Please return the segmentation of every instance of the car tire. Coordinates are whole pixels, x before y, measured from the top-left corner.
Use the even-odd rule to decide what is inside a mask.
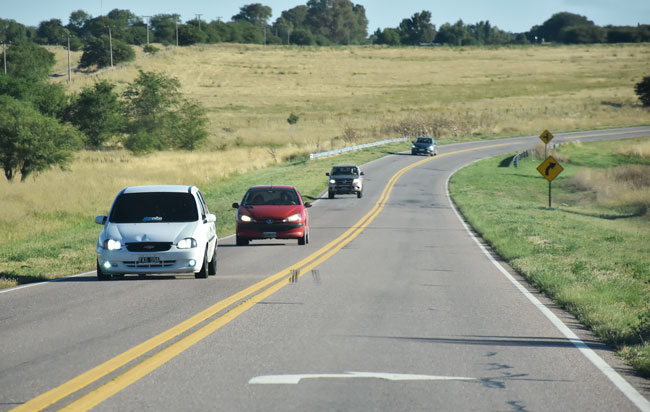
[[[335,197],[335,193],[333,191],[329,191],[328,194],[328,198],[330,199],[334,199]]]
[[[112,275],[104,273],[99,264],[99,262],[97,262],[97,266],[96,270],[97,278],[99,281],[103,281],[110,280]]]
[[[298,245],[306,245],[304,244],[308,243],[308,231],[305,231],[302,237],[300,238],[298,238]]]
[[[362,191],[358,191],[360,192],[357,192],[357,198],[362,198],[363,194],[362,196]]]
[[[208,268],[207,253],[207,249],[206,247],[206,251],[204,254],[203,262],[201,268],[198,273],[197,271],[195,274],[195,278],[199,278],[204,279],[208,277]]]
[[[215,243],[215,246],[211,262],[209,262],[208,267],[208,276],[212,276],[216,275],[217,269],[217,246]]]
[[[249,239],[242,238],[238,236],[236,236],[236,245],[239,246],[245,246],[249,244]]]

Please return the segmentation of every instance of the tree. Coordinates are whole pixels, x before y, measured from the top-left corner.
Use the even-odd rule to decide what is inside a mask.
[[[116,85],[104,80],[95,83],[93,87],[87,87],[83,89],[78,98],[73,101],[66,116],[68,120],[87,136],[86,143],[86,147],[92,149],[99,149],[112,137],[119,133],[123,128],[124,124],[123,117],[123,106],[119,100],[119,96],[114,90]]]
[[[179,26],[178,33],[179,45],[185,46],[194,44],[199,43],[205,43],[207,39],[207,35],[205,31],[204,31],[198,27],[198,21],[191,21],[186,24]]]
[[[351,44],[364,42],[367,35],[367,27],[368,21],[365,14],[365,7],[353,4],[350,0],[308,0],[307,5],[308,11],[305,20],[305,24],[310,31],[316,36],[322,36],[337,44]]]
[[[106,67],[111,65],[111,42],[108,35],[103,37],[89,39],[84,47],[82,56],[79,63],[79,68],[88,68],[94,65],[98,68]],[[116,39],[112,39],[112,62],[115,64],[126,61],[130,61],[135,59],[135,53],[131,46],[120,40]]]
[[[9,96],[0,96],[0,161],[6,177],[10,182],[20,173],[22,182],[29,176],[49,169],[54,166],[64,169],[71,159],[74,151],[79,147],[79,133],[74,128],[61,124],[54,119],[41,114],[28,103],[20,101]]]
[[[265,6],[259,3],[252,4],[246,5],[240,8],[240,13],[232,17],[232,20],[235,21],[242,20],[247,21],[259,27],[267,26],[268,22],[268,19],[270,19],[272,15],[272,11],[271,7]]]
[[[79,9],[71,13],[69,17],[69,22],[66,28],[71,32],[80,37],[85,35],[84,28],[86,22],[92,18],[90,15],[83,10]]]
[[[37,39],[40,44],[50,44],[59,45],[64,43],[65,38],[67,43],[68,30],[62,26],[61,20],[57,19],[51,19],[47,21],[42,21],[39,25],[37,31]]]
[[[54,66],[55,62],[54,54],[48,51],[44,48],[28,40],[22,40],[11,45],[7,50],[7,74],[12,76],[35,81],[40,81],[46,79],[49,75],[50,69]]]
[[[159,14],[154,16],[150,20],[150,26],[158,42],[165,44],[176,44],[176,25],[179,18],[179,14]]]
[[[591,26],[574,26],[563,28],[560,34],[560,41],[567,44],[583,44],[602,43],[606,37],[605,31],[600,27],[593,25]]]
[[[533,38],[535,35],[540,41],[543,40],[549,42],[558,42],[562,41],[562,30],[569,27],[588,26],[592,26],[595,24],[584,16],[566,12],[561,12],[555,14],[540,26],[535,26],[530,30],[529,38]]]
[[[173,114],[173,133],[176,138],[172,143],[172,147],[183,150],[193,151],[207,138],[208,134],[206,127],[208,121],[205,114],[205,110],[197,101],[184,100],[178,112]]]
[[[398,30],[400,37],[401,44],[417,45],[421,43],[430,43],[434,41],[436,34],[435,26],[430,23],[431,19],[431,12],[424,10],[420,13],[416,13],[409,19],[403,19],[399,26]]]
[[[25,26],[13,20],[9,19],[0,19],[0,42],[14,42],[27,39],[27,30]]]
[[[458,20],[455,24],[452,25],[448,23],[443,24],[439,29],[438,33],[435,39],[436,43],[449,44],[447,45],[457,46],[475,43],[475,39],[471,35],[468,27],[464,24],[462,20]]]
[[[635,91],[644,106],[646,107],[650,106],[650,76],[645,76],[640,83],[635,84]]]
[[[382,31],[377,30],[376,37],[376,44],[383,44],[393,46],[397,46],[401,44],[400,33],[398,29],[390,28],[386,28]]]

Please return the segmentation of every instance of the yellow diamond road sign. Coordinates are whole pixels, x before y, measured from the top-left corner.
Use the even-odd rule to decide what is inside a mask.
[[[544,177],[550,182],[556,178],[563,170],[563,167],[551,156],[550,156],[540,164],[537,168],[540,174]]]
[[[540,139],[546,144],[547,144],[552,140],[554,136],[547,130],[544,130],[539,136]]]

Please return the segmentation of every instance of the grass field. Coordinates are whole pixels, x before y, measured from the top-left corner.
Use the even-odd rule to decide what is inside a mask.
[[[606,342],[618,348],[625,359],[646,376],[650,378],[650,158],[650,137],[644,139],[563,145],[553,154],[566,169],[553,182],[553,208],[548,209],[548,182],[535,170],[542,158],[532,157],[520,162],[518,168],[499,166],[505,155],[476,163],[458,172],[450,180],[450,191],[460,210],[477,232],[513,267],[534,285],[572,313]]]

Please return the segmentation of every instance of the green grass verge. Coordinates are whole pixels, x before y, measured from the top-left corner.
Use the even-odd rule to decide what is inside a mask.
[[[88,214],[78,215],[59,213],[55,215],[49,214],[36,214],[30,218],[29,226],[38,227],[40,222],[55,220],[58,224],[54,231],[40,232],[28,239],[0,245],[0,289],[28,283],[43,281],[78,273],[94,270],[96,255],[95,246],[101,227],[94,223],[95,212],[90,210]],[[410,147],[408,142],[399,142],[360,150],[322,159],[290,162],[240,175],[236,175],[206,187],[200,187],[210,211],[217,216],[217,229],[220,237],[234,233],[235,223],[235,211],[231,206],[233,202],[240,202],[248,186],[264,184],[286,184],[296,186],[307,200],[313,200],[328,187],[325,174],[334,163],[352,163],[363,164],[396,151],[404,151]],[[107,203],[106,210],[111,206]]]
[[[477,162],[459,171],[450,179],[450,193],[460,211],[474,228],[501,256],[531,283],[573,314],[605,342],[619,349],[619,353],[644,376],[650,377],[650,215],[632,207],[597,204],[591,194],[579,191],[571,183],[572,176],[586,165],[595,169],[607,169],[625,164],[649,164],[648,158],[634,158],[616,154],[619,148],[640,143],[648,138],[561,146],[557,154],[567,160],[561,162],[565,169],[552,183],[553,208],[548,209],[548,182],[535,170],[542,159],[529,158],[519,163],[519,167],[502,167],[505,155]]]

